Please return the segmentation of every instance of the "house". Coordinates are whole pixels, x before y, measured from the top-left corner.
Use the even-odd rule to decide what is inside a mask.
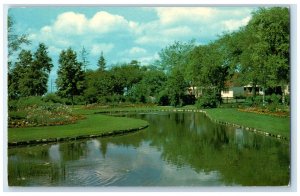
[[[249,85],[244,86],[244,93],[247,97],[247,95],[252,95],[253,93],[253,88],[252,84],[247,84]],[[256,94],[259,95],[264,95],[264,93],[263,88],[258,85],[256,85]]]
[[[199,97],[203,94],[202,93],[203,88],[201,87],[190,86],[187,90],[187,94],[190,95],[194,95],[196,99],[197,98]]]
[[[244,96],[245,90],[244,92],[244,87],[240,86],[242,87],[237,86],[236,87],[232,87],[226,88],[227,89],[221,91],[221,96],[223,99],[228,98],[232,99],[233,98],[237,96]]]
[[[253,86],[250,84],[247,85],[238,87],[227,87],[227,89],[221,91],[221,97],[224,99],[231,99],[238,96],[251,96],[253,93]],[[290,91],[289,89],[289,85],[286,85],[283,91],[281,86],[277,86],[272,88],[267,88],[264,90],[260,85],[256,85],[256,95],[265,95],[278,94],[283,95],[281,94],[288,95],[289,95]]]

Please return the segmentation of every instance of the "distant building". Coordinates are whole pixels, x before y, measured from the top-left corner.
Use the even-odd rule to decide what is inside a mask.
[[[228,87],[230,88],[226,88],[226,89],[221,91],[221,97],[224,98],[233,98],[237,96],[244,96],[245,93],[244,88],[245,87]]]

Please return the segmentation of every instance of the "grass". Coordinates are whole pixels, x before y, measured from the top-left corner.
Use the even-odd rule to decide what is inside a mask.
[[[251,113],[239,111],[237,109],[233,108],[218,108],[214,109],[205,109],[205,110],[209,116],[213,119],[220,121],[241,125],[246,127],[258,129],[264,131],[275,134],[283,136],[287,138],[290,138],[290,118],[288,117],[280,117],[268,115]]]
[[[74,137],[84,135],[95,135],[107,132],[118,130],[125,130],[145,126],[149,123],[143,120],[123,117],[116,117],[98,114],[96,115],[86,115],[86,119],[78,121],[77,123],[73,124],[58,126],[31,127],[25,128],[8,128],[8,142],[13,142],[33,140],[55,138]]]
[[[109,116],[95,113],[106,112],[110,112],[141,111],[174,109],[174,107],[165,106],[133,107],[97,107],[88,109],[83,106],[74,106],[72,109],[74,114],[78,114],[85,115],[86,119],[78,121],[77,123],[73,124],[58,126],[31,127],[25,128],[8,128],[8,141],[13,142],[43,139],[53,138],[74,137],[84,135],[94,135],[117,130],[123,130],[141,127],[147,125],[147,122],[139,119],[134,119],[130,118]],[[257,129],[290,138],[290,117],[279,117],[273,116],[239,111],[234,108],[217,108],[215,109],[205,109],[208,115],[215,120],[220,121],[237,124],[243,126]],[[178,109],[196,109],[195,106],[186,106]]]

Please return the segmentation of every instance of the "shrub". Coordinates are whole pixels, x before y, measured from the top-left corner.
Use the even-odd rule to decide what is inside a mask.
[[[262,105],[263,101],[263,97],[261,96],[254,96],[256,97],[249,96],[248,98],[247,96],[245,103],[246,101],[246,105],[251,106],[258,106]]]
[[[214,90],[209,90],[205,92],[204,92],[202,96],[198,98],[198,100],[196,102],[196,107],[199,108],[216,108],[220,102],[220,98],[217,94],[212,91]]]
[[[246,96],[242,94],[238,94],[240,95],[235,95],[234,98],[237,99],[246,99]]]
[[[58,96],[57,94],[53,93],[49,93],[45,95],[42,99],[44,102],[55,103],[65,104],[66,100],[65,99]]]
[[[183,104],[186,105],[194,105],[196,101],[195,95],[184,95],[183,98]]]
[[[78,96],[74,96],[73,100],[73,104],[78,105],[85,105],[86,103],[84,96],[82,96],[76,95]]]
[[[170,104],[169,96],[168,95],[166,91],[161,91],[158,95],[157,99],[157,103],[160,105],[165,106]]]
[[[285,103],[286,105],[290,105],[291,100],[290,99],[290,95],[285,95]]]
[[[16,106],[19,110],[22,109],[27,108],[27,107],[35,105],[36,106],[41,106],[45,104],[42,100],[42,97],[36,96],[33,96],[29,97],[23,97],[18,100],[16,104]]]

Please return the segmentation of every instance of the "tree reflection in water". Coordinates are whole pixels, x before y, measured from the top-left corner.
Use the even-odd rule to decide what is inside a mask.
[[[269,185],[288,185],[290,178],[290,162],[289,145],[275,139],[254,134],[250,132],[213,123],[200,113],[157,113],[153,114],[127,114],[128,116],[147,120],[150,124],[149,128],[131,134],[120,136],[73,142],[30,147],[9,149],[8,163],[9,185],[22,185],[26,186],[35,185],[49,185],[53,186],[68,185],[82,186],[81,181],[87,185],[102,185],[104,180],[115,185],[131,185],[142,184],[144,178],[148,177],[144,184],[165,185],[179,185],[166,177],[162,169],[172,167],[172,177],[185,179],[182,172],[191,170],[197,173],[200,177],[195,176],[190,184],[201,185],[202,182],[197,183],[202,174],[214,174],[214,180],[226,185]],[[87,171],[92,172],[89,176]]]

